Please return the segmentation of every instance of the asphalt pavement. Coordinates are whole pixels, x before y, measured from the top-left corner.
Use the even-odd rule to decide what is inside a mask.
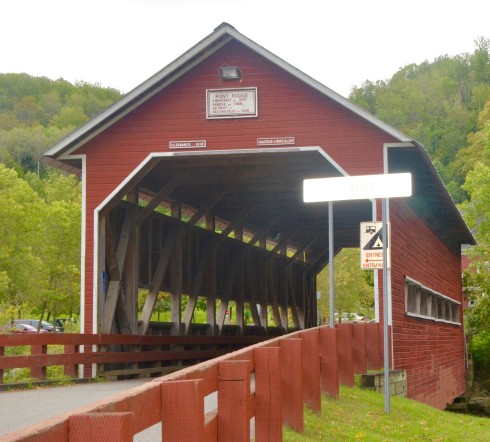
[[[118,393],[143,384],[153,379],[135,379],[111,382],[94,382],[74,385],[56,386],[14,391],[6,391],[0,392],[0,437],[16,430],[71,411]],[[135,441],[161,440],[160,425],[156,425],[148,431],[135,437]]]

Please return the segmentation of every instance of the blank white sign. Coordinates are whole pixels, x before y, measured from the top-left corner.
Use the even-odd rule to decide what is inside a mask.
[[[303,181],[303,198],[304,202],[316,202],[367,199],[378,198],[406,197],[412,195],[412,181],[410,173],[396,173],[392,174],[369,175],[311,179],[307,179]]]

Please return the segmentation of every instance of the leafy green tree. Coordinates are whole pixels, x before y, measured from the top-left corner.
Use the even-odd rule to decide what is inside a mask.
[[[56,316],[63,312],[71,317],[79,310],[80,276],[80,243],[81,209],[81,189],[79,181],[75,176],[62,174],[52,169],[45,178],[41,179],[35,174],[31,173],[26,176],[27,181],[36,192],[40,200],[41,216],[35,253],[42,258],[42,274],[38,281],[38,291],[30,300],[30,305],[37,311]]]
[[[365,271],[360,269],[360,256],[359,249],[343,249],[335,256],[334,265],[334,288],[335,298],[334,303],[335,311],[340,314],[343,312],[349,313],[356,312],[362,312],[368,314],[373,315],[374,299],[374,293],[372,279],[372,271]],[[319,315],[328,319],[329,315],[329,276],[330,266],[328,266],[318,275],[317,282],[317,288],[321,293],[321,297],[318,303]]]
[[[476,363],[490,368],[490,249],[490,101],[480,115],[479,124],[480,130],[468,138],[471,143],[463,154],[473,156],[476,163],[468,173],[463,187],[469,196],[469,200],[461,204],[460,208],[468,225],[473,232],[478,243],[476,247],[467,252],[472,261],[470,268],[464,272],[463,282],[465,294],[476,304],[466,312],[471,339],[470,344]]]
[[[0,239],[0,271],[2,282],[0,289],[0,303],[6,303],[15,308],[20,308],[36,290],[36,281],[40,273],[41,259],[33,252],[33,245],[36,241],[39,224],[39,208],[37,196],[25,181],[18,177],[16,172],[0,164]]]

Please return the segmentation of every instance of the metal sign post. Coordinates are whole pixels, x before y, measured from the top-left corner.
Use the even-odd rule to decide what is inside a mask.
[[[333,214],[332,201],[382,198],[382,243],[388,245],[387,203],[389,197],[402,197],[411,196],[412,192],[411,173],[401,173],[399,174],[389,174],[311,179],[303,180],[303,202],[329,202],[329,254],[330,274],[330,326],[333,327],[333,302],[334,298],[333,287]],[[390,413],[389,365],[388,312],[388,256],[387,247],[383,247],[383,326],[384,348],[384,389],[385,413]]]
[[[389,364],[389,351],[388,328],[388,273],[387,269],[388,265],[388,247],[384,246],[383,249],[383,335],[384,341],[383,345],[384,351],[384,410],[388,415],[390,412],[390,396],[389,373],[390,369]],[[387,224],[387,198],[382,198],[382,221],[383,225],[382,232],[382,242],[386,245],[388,244],[387,235],[388,231]]]
[[[329,264],[330,268],[329,275],[329,301],[330,323],[330,328],[335,328],[334,311],[334,249],[333,220],[333,204],[330,200],[328,203],[329,213],[328,211],[329,220],[328,224],[329,244]]]

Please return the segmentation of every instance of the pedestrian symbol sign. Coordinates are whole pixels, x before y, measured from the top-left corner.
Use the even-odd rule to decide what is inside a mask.
[[[373,221],[371,222],[362,222],[360,225],[360,245],[361,265],[361,269],[366,270],[383,269],[383,251],[384,247],[383,240],[382,222],[378,221]],[[388,222],[387,243],[386,245],[387,249],[388,262],[387,263],[389,269],[390,267],[389,231],[390,233],[389,224]]]

